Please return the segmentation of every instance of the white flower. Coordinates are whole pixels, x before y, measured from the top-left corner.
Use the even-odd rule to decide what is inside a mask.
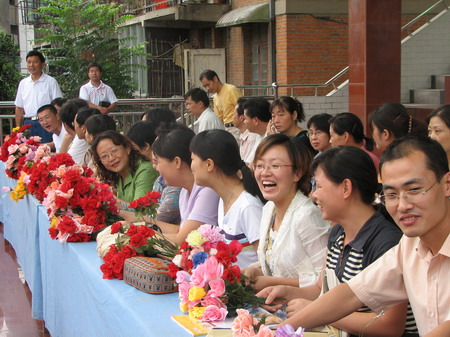
[[[182,256],[181,254],[177,254],[173,259],[172,261],[177,267],[181,267]]]

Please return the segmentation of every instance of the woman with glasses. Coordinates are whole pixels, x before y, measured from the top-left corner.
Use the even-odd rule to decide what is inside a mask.
[[[100,180],[111,185],[115,190],[116,196],[119,200],[130,202],[145,195],[152,190],[153,183],[158,175],[150,162],[146,160],[134,147],[130,140],[116,131],[108,130],[97,136],[91,146],[94,162],[97,169],[97,175]]]
[[[192,161],[191,168],[197,185],[211,187],[220,197],[218,208],[218,224],[228,243],[235,239],[243,245],[242,251],[238,256],[237,266],[244,268],[257,261],[257,255],[256,250],[258,246],[260,223],[263,204],[260,191],[251,171],[241,159],[238,145],[233,135],[227,131],[216,129],[202,132],[193,138],[190,147],[192,154]]]
[[[288,301],[286,311],[289,318],[286,323],[296,326],[295,314],[326,291],[341,283],[348,281],[398,243],[402,235],[400,229],[375,210],[372,205],[378,187],[377,174],[370,157],[363,151],[354,147],[344,146],[338,146],[328,150],[317,157],[312,165],[316,183],[316,188],[312,195],[319,207],[324,219],[337,224],[332,228],[328,242],[328,250],[325,267],[322,273],[322,278],[314,285],[302,288],[294,287],[272,287],[262,291],[258,296],[271,296],[283,297]],[[396,306],[388,310],[376,319],[377,314],[365,307],[332,324],[333,327],[346,332],[353,336],[402,336],[405,330],[405,319],[407,315],[407,303]],[[412,315],[408,315],[408,332],[416,332]]]
[[[254,162],[254,171],[257,182],[264,198],[270,201],[264,206],[260,229],[260,239],[258,249],[258,262],[243,271],[254,285],[255,289],[259,290],[271,285],[283,284],[302,287],[315,284],[320,273],[325,258],[329,227],[328,223],[322,219],[319,209],[314,204],[307,196],[310,191],[310,167],[312,156],[300,139],[282,134],[275,134],[263,139],[256,151]]]
[[[329,114],[325,113],[321,113],[313,116],[308,120],[307,124],[309,139],[311,146],[319,153],[317,155],[331,147],[330,140],[330,127],[329,120],[333,117]]]

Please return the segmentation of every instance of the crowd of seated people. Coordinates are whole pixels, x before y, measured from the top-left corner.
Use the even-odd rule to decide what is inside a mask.
[[[276,309],[285,308],[289,324],[308,327],[327,324],[352,336],[403,336],[425,335],[433,330],[448,331],[450,292],[442,288],[443,280],[439,281],[434,296],[439,303],[429,303],[426,289],[431,285],[425,274],[421,285],[405,264],[414,258],[433,262],[437,277],[447,280],[450,275],[450,207],[450,181],[448,170],[450,155],[450,104],[433,111],[427,118],[427,126],[409,115],[405,107],[397,103],[385,103],[370,114],[369,123],[372,139],[366,136],[363,122],[353,113],[343,112],[333,116],[326,113],[314,115],[307,122],[301,102],[285,95],[271,102],[261,98],[241,98],[235,103],[232,134],[216,117],[214,124],[201,120],[190,128],[176,122],[174,113],[168,108],[154,108],[143,114],[142,120],[131,126],[124,135],[111,116],[90,107],[82,99],[72,99],[62,103],[59,111],[50,104],[38,111],[39,122],[44,129],[55,134],[52,145],[56,152],[69,152],[77,163],[93,168],[96,178],[113,186],[123,221],[140,222],[128,208],[129,203],[151,191],[161,192],[160,206],[154,222],[168,239],[180,245],[190,232],[203,224],[219,226],[227,242],[237,240],[244,246],[236,262],[242,269],[248,283]],[[205,92],[198,88],[185,95],[191,114],[200,118],[206,112],[213,115]],[[435,310],[436,319],[428,319],[431,304]],[[427,272],[426,265],[415,272]],[[313,310],[322,314],[314,316]]]

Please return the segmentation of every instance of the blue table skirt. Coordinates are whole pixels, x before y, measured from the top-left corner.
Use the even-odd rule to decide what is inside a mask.
[[[170,336],[191,336],[170,319],[170,315],[180,315],[178,293],[158,295],[147,294],[132,287],[120,280],[104,280],[99,268],[102,262],[96,253],[96,242],[80,243],[62,243],[52,240],[48,233],[49,221],[44,207],[40,205],[34,197],[29,196],[15,204],[3,191],[0,201],[0,219],[4,224],[5,237],[12,245],[16,251],[17,257],[32,292],[32,314],[34,318],[45,320],[45,326],[53,337],[91,337]],[[15,182],[0,172],[0,186],[15,186]]]

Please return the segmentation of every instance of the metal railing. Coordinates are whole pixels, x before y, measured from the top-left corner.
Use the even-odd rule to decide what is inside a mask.
[[[445,0],[440,0],[437,2],[422,13],[403,26],[402,26],[401,30],[402,32],[408,30],[409,35],[411,35],[412,34],[414,30],[408,28],[410,27],[417,22],[423,18],[426,18],[428,23],[431,21],[430,14],[430,13],[441,5],[443,5],[447,11],[449,8],[449,4],[448,6]],[[437,15],[435,14],[432,16],[434,17]]]

